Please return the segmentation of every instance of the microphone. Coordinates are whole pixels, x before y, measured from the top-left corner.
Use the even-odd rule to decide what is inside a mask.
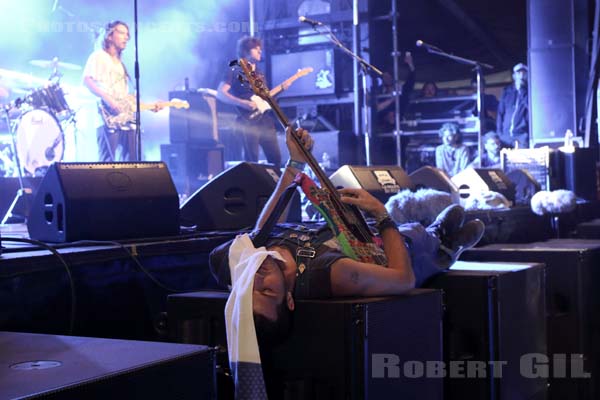
[[[323,24],[322,22],[311,19],[304,16],[300,16],[298,19],[299,22],[307,23],[313,26],[322,26]]]
[[[418,47],[422,47],[428,50],[430,49],[432,50],[441,51],[438,47],[424,42],[421,40],[417,40],[416,42],[416,46]]]

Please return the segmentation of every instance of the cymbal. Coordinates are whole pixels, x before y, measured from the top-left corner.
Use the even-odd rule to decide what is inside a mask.
[[[59,61],[57,57],[55,57],[51,60],[44,60],[38,59],[30,60],[29,63],[30,65],[42,68],[60,68],[68,70],[81,70],[82,68],[80,65]]]
[[[11,89],[12,90],[16,89],[31,90],[44,85],[47,84],[47,80],[35,77],[34,76],[16,71],[6,70],[0,68],[0,86]]]

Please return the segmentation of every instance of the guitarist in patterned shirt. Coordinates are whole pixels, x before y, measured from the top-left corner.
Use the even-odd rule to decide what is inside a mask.
[[[259,343],[268,344],[283,339],[288,332],[295,299],[361,296],[377,296],[401,294],[421,284],[435,274],[450,267],[463,251],[475,245],[481,239],[485,227],[479,219],[464,223],[464,210],[459,205],[451,205],[440,213],[432,225],[426,228],[416,222],[398,226],[391,219],[382,203],[363,189],[340,189],[342,203],[354,205],[375,218],[375,227],[382,242],[386,260],[384,265],[352,259],[344,254],[328,228],[309,230],[299,226],[284,228],[279,224],[270,232],[265,247],[280,254],[281,260],[268,256],[255,274],[252,296],[254,317]],[[293,182],[297,174],[303,170],[306,159],[299,147],[300,142],[309,152],[314,143],[307,131],[300,129],[295,133],[288,130],[286,140],[290,158],[273,193],[259,217],[255,227],[255,233],[264,226],[286,188]],[[221,285],[230,285],[228,252],[232,241],[215,248],[210,256],[210,270]],[[293,140],[292,135],[297,135],[300,141]]]
[[[91,92],[101,100],[102,105],[110,114],[119,115],[126,111],[123,104],[118,101],[127,97],[129,93],[128,81],[130,77],[122,61],[122,53],[125,49],[130,38],[128,24],[117,20],[108,23],[105,27],[103,33],[99,38],[101,42],[101,48],[94,51],[88,58],[83,74],[83,83]],[[109,128],[105,124],[99,112],[97,126],[97,140],[99,151],[99,160],[103,162],[116,161],[117,150],[120,145],[121,151],[120,161],[126,161],[135,160],[136,154],[136,147],[135,126]],[[151,111],[159,111],[162,107],[157,103]]]
[[[236,106],[239,113],[236,125],[236,130],[243,139],[244,159],[251,162],[258,162],[260,144],[268,162],[276,166],[281,166],[281,154],[278,143],[276,130],[273,118],[269,115],[264,114],[251,120],[250,116],[257,108],[257,104],[250,99],[253,94],[251,89],[241,84],[232,70],[229,68],[218,88],[217,97],[220,101]],[[262,58],[262,42],[259,38],[245,36],[238,40],[237,47],[238,56],[245,58],[251,63],[256,73],[260,74],[256,67]],[[286,90],[290,84],[283,83],[281,89]]]

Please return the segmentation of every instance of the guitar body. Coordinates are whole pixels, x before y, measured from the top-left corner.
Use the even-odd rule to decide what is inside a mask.
[[[299,173],[296,178],[296,182],[298,183],[309,200],[326,220],[328,225],[339,242],[343,253],[352,259],[368,263],[383,265],[387,265],[387,259],[380,243],[376,242],[374,237],[365,239],[359,239],[361,230],[369,229],[360,211],[355,207],[350,208],[352,214],[344,213],[337,208],[332,200],[329,192],[318,187],[315,182],[303,173]]]
[[[136,118],[135,117],[135,97],[131,95],[126,96],[126,97],[114,100],[122,111],[121,113],[114,113],[112,109],[103,102],[99,102],[99,110],[105,124],[109,129],[130,130],[135,129]]]
[[[244,109],[238,108],[239,114],[245,119],[250,121],[259,119],[268,111],[272,109],[268,101],[267,101],[257,94],[255,94],[249,99],[256,104],[257,108],[251,111]],[[284,85],[287,86],[291,85],[296,80],[314,71],[312,67],[306,67],[297,71],[296,73],[269,92],[269,96],[275,96],[283,90]]]
[[[253,110],[249,110],[238,107],[238,114],[244,119],[248,121],[258,121],[263,118],[266,113],[271,109],[270,105],[264,100],[257,95],[253,95],[250,99],[252,101],[257,105],[257,108]]]

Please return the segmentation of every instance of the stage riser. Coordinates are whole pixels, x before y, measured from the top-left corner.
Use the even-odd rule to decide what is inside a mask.
[[[600,291],[595,287],[600,280],[600,240],[591,240],[559,239],[528,244],[494,245],[486,246],[465,252],[462,258],[466,260],[479,261],[536,262],[546,263],[546,311],[548,331],[548,354],[584,354],[586,370],[592,374],[592,379],[550,379],[549,399],[597,399],[600,394],[600,345],[597,340],[600,335],[600,319],[598,312],[600,308]]]
[[[166,310],[166,296],[172,292],[163,287],[179,291],[215,289],[217,285],[208,269],[208,255],[212,249],[227,240],[234,238],[232,234],[212,237],[189,238],[184,241],[155,243],[136,243],[137,259],[146,272],[141,271],[140,267],[123,248],[106,246],[93,249],[72,250],[67,255],[60,249],[73,277],[75,298],[75,316],[71,316],[72,301],[70,284],[65,268],[55,256],[40,251],[27,253],[24,257],[14,258],[14,253],[3,254],[0,283],[0,329],[4,330],[54,334],[61,334],[143,340],[160,340],[164,333],[155,329],[160,314]],[[74,318],[73,332],[69,332],[70,318]],[[129,252],[133,251],[132,247],[128,247]]]
[[[540,264],[519,264],[505,265],[505,270],[495,270],[494,266],[484,263],[460,263],[456,267],[468,266],[470,270],[456,269],[436,276],[424,286],[443,290],[445,295],[444,340],[444,360],[448,366],[451,362],[472,361],[484,361],[487,367],[485,376],[461,379],[446,379],[444,399],[501,399],[505,400],[528,399],[543,395],[546,390],[546,378],[527,378],[520,373],[521,357],[533,353],[546,354],[546,322],[544,316],[545,303],[544,266]],[[498,369],[494,371],[490,366],[490,361],[507,362],[501,369],[502,379],[492,379],[493,373],[500,373]]]
[[[270,386],[271,394],[276,393],[275,398],[284,398],[307,399],[321,398],[336,399],[370,399],[389,398],[391,393],[398,398],[443,399],[443,378],[410,378],[404,375],[403,363],[408,360],[425,363],[432,360],[442,360],[442,313],[441,292],[418,289],[404,296],[342,300],[314,300],[297,302],[294,318],[294,327],[290,338],[270,355],[261,355],[267,376],[274,386]],[[217,344],[225,343],[220,327],[224,326],[223,313],[226,295],[220,293],[214,294],[190,293],[169,296],[169,323],[172,328],[173,340],[197,343],[207,340]],[[386,368],[384,377],[376,377],[378,357],[391,354],[399,357],[400,376],[396,377]]]

